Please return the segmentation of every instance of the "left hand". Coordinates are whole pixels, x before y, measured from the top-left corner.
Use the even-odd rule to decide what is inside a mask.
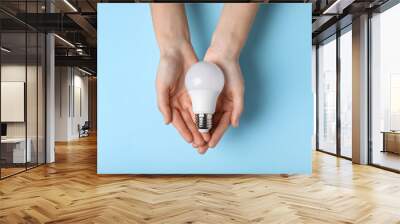
[[[211,137],[207,145],[211,148],[216,146],[229,126],[238,127],[241,114],[242,114],[244,102],[244,82],[243,77],[239,63],[238,57],[231,57],[211,47],[207,51],[203,61],[215,63],[222,69],[225,77],[225,85],[218,99],[215,112],[213,118],[214,127],[211,131]]]

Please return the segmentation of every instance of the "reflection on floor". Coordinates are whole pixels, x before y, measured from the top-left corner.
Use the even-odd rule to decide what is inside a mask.
[[[1,177],[3,178],[17,173],[25,170],[25,167],[21,168],[1,168]]]
[[[1,178],[5,178],[12,175],[19,173],[26,170],[27,169],[33,168],[37,166],[37,164],[35,163],[27,163],[26,165],[24,164],[17,164],[19,165],[11,164],[5,165],[3,164],[4,167],[1,168]]]
[[[352,158],[352,149],[347,147],[342,147],[341,150],[341,155],[348,158]]]
[[[347,160],[315,151],[313,161],[313,173],[309,175],[96,175],[96,138],[90,137],[65,144],[56,144],[56,163],[42,166],[0,181],[0,223],[234,223],[386,223],[399,223],[400,215],[400,175],[395,173],[369,166],[356,165]]]
[[[381,166],[388,167],[392,169],[400,170],[400,155],[398,154],[393,153],[389,152],[382,152],[379,150],[375,150],[372,157],[373,161],[373,164],[376,164]]]

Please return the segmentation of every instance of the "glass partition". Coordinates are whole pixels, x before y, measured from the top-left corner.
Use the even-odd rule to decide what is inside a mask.
[[[39,165],[45,163],[46,155],[45,146],[46,148],[45,141],[45,118],[46,110],[45,106],[46,106],[45,102],[46,96],[45,97],[46,92],[45,90],[46,86],[45,81],[46,81],[45,74],[46,56],[45,47],[46,43],[45,34],[41,33],[38,33],[38,62],[37,67],[38,71],[37,82],[37,88],[38,92],[37,101],[38,103],[37,108],[37,126],[38,130],[37,137],[37,145],[38,149],[37,151],[38,155],[37,157],[37,161]]]
[[[39,165],[45,163],[45,63],[46,55],[45,48],[46,40],[44,34],[32,27],[5,14],[0,11],[0,45],[1,49],[0,60],[0,91],[1,95],[0,100],[1,141],[0,148],[0,177],[1,179]],[[0,6],[9,6],[17,10],[16,13],[40,13],[44,12],[44,1],[19,1],[17,5],[12,2],[7,3],[2,1]]]
[[[1,151],[1,176],[6,177],[25,170],[26,168],[26,162],[31,162],[31,152],[28,144],[28,151],[26,141],[26,88],[26,77],[27,71],[26,60],[27,56],[26,47],[26,32],[18,33],[2,33],[1,36],[1,81],[1,107],[0,105],[2,133],[0,149]]]
[[[38,153],[37,154],[38,144],[37,138],[38,130],[38,90],[37,86],[38,82],[38,47],[37,49],[38,41],[38,36],[36,32],[28,32],[27,35],[27,78],[26,82],[27,90],[26,106],[27,120],[27,149],[30,153],[31,158],[29,162],[28,160],[27,167],[29,168],[37,165]]]

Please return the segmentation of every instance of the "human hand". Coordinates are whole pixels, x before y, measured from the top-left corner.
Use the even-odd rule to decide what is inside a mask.
[[[258,4],[250,3],[236,4],[227,2],[224,6],[217,26],[212,38],[211,44],[206,53],[204,60],[210,62],[217,64],[222,70],[225,76],[225,86],[218,99],[215,113],[213,117],[214,127],[211,131],[211,137],[208,143],[208,147],[215,147],[222,137],[224,133],[230,125],[237,127],[239,123],[240,116],[243,110],[244,92],[244,83],[242,74],[239,63],[240,52],[245,43],[253,21],[258,9]]]
[[[185,74],[189,67],[198,61],[190,42],[190,35],[184,5],[176,3],[166,4],[151,3],[151,9],[154,29],[160,50],[160,61],[157,74],[156,85],[158,106],[164,118],[166,124],[172,123],[185,140],[198,148],[199,153],[204,153],[208,147],[206,143],[209,139],[209,135],[201,135],[195,126],[194,117],[191,106],[191,100],[184,86],[184,80]]]
[[[198,148],[199,153],[205,153],[209,147],[215,147],[230,124],[236,127],[239,125],[239,120],[243,107],[243,100],[244,88],[242,75],[238,61],[241,50],[245,42],[259,4],[225,4],[221,14],[220,20],[214,33],[212,43],[203,60],[215,63],[223,70],[226,82],[224,89],[220,95],[214,117],[215,128],[211,130],[211,134],[200,134],[195,125],[190,98],[184,86],[184,75],[189,67],[197,61],[191,45],[188,24],[183,4],[151,4],[152,18],[158,44],[160,48],[161,55],[157,78],[157,93],[158,105],[164,117],[165,123],[172,123],[187,142],[192,143],[193,147]]]
[[[192,143],[193,147],[197,148],[198,152],[202,154],[206,152],[208,148],[207,142],[210,138],[209,134],[200,133],[196,127],[194,120],[194,115],[192,111],[192,106],[190,97],[184,85],[184,80],[186,72],[190,66],[198,61],[191,45],[188,42],[187,44],[183,44],[177,48],[173,48],[162,52],[160,58],[156,81],[157,99],[159,109],[163,116],[166,124],[172,123],[177,130],[188,143]]]
[[[238,59],[238,56],[231,54],[227,55],[226,52],[212,46],[208,49],[204,58],[204,61],[215,63],[222,69],[225,77],[225,85],[218,99],[215,112],[213,116],[213,122],[215,126],[211,131],[211,137],[207,145],[211,148],[216,146],[229,126],[239,127],[239,120],[243,110],[244,92],[244,82]]]

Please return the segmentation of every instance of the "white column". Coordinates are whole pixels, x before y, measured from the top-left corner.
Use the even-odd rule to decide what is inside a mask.
[[[352,159],[354,163],[363,164],[368,164],[368,16],[365,14],[353,20],[352,29],[352,50],[353,54],[352,58],[353,68],[352,90],[353,97],[352,104]]]
[[[46,93],[47,97],[46,119],[47,123],[46,128],[47,132],[46,139],[47,146],[46,151],[46,163],[51,163],[55,161],[55,147],[54,143],[55,125],[55,55],[54,51],[55,46],[54,41],[54,34],[47,34],[47,40],[46,44],[47,50],[46,54],[47,60],[47,75],[46,79],[47,89]]]
[[[55,162],[55,146],[54,142],[55,128],[55,45],[54,34],[50,33],[46,35],[46,97],[46,163],[50,163]],[[54,6],[50,1],[46,1],[47,12],[54,12]]]

